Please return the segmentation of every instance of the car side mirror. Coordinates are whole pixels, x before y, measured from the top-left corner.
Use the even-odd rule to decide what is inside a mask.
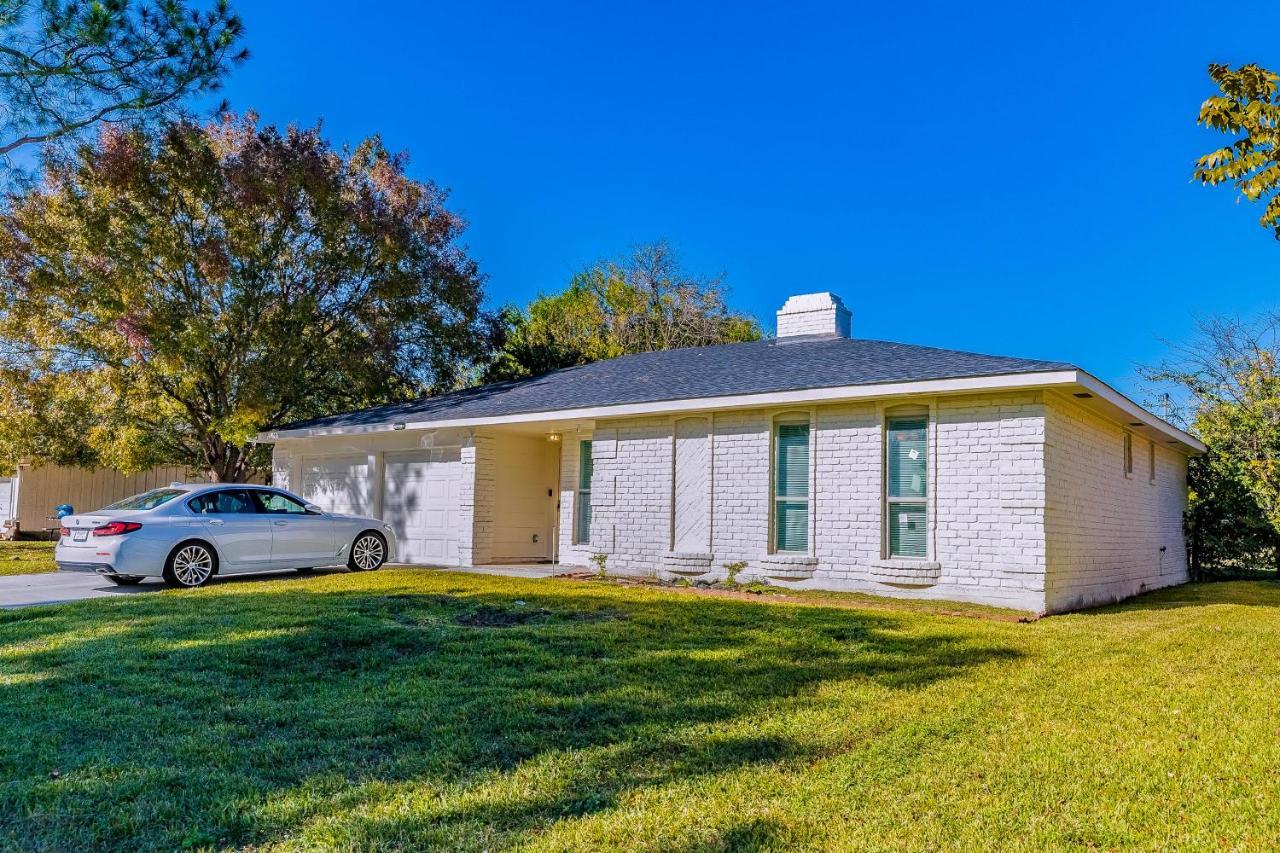
[[[318,505],[308,503],[304,505],[304,509],[308,514],[319,515],[324,513],[324,510]]]

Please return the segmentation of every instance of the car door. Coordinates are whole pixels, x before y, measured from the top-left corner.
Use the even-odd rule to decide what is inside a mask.
[[[334,563],[335,544],[332,520],[327,515],[307,511],[301,502],[286,493],[268,490],[253,490],[259,510],[270,521],[272,533],[272,565],[277,568],[300,568],[330,565]]]
[[[222,489],[197,495],[188,504],[189,508],[199,516],[207,533],[213,540],[221,556],[220,572],[227,573],[264,570],[271,568],[272,546],[272,532],[271,519],[259,512],[257,504],[246,489]]]

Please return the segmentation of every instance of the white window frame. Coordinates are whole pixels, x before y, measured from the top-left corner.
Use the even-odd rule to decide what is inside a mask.
[[[933,532],[936,465],[936,406],[932,402],[928,405],[903,405],[880,409],[881,439],[881,559],[926,562],[934,560],[934,539]],[[925,451],[926,463],[925,496],[921,498],[891,498],[888,493],[889,477],[889,425],[892,420],[923,417],[926,421],[926,442]],[[925,557],[893,555],[891,548],[890,523],[890,504],[914,504],[923,506],[925,512],[926,542]]]
[[[787,412],[774,416],[771,420],[769,439],[769,485],[770,493],[768,527],[768,552],[772,554],[793,555],[812,555],[814,551],[815,528],[814,515],[815,500],[816,420],[813,412]],[[806,547],[805,551],[791,550],[779,550],[777,546],[777,507],[780,501],[796,501],[796,497],[782,498],[777,494],[777,445],[780,426],[807,426],[809,433],[808,449],[809,455],[808,462],[809,472],[806,499]]]

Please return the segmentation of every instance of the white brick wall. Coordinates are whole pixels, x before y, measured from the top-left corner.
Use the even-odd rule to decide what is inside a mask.
[[[488,564],[492,559],[496,520],[494,511],[495,503],[496,456],[495,437],[482,431],[477,431],[471,435],[467,444],[462,447],[461,458],[463,469],[462,479],[461,524],[463,528],[459,549],[459,558],[462,565]]]
[[[1076,402],[1054,396],[1048,408],[1046,444],[1048,483],[1046,514],[1048,567],[1047,584],[1047,610],[1062,611],[1116,600],[1144,591],[1187,581],[1188,571],[1182,523],[1186,500],[1186,457],[1156,437],[1156,483],[1149,482],[1148,452],[1150,429],[1133,429],[1133,474],[1127,478],[1123,470],[1123,427],[1089,412]]]
[[[917,563],[883,560],[881,508],[884,406],[871,403],[822,406],[811,409],[814,482],[811,507],[812,551],[810,556],[770,555],[770,445],[774,418],[782,412],[759,410],[715,414],[712,418],[712,576],[724,575],[724,563],[746,561],[745,579],[754,576],[802,587],[860,590],[881,594],[980,601],[1038,610],[1043,609],[1045,560],[1043,460],[1044,405],[1036,393],[992,397],[944,398],[931,405],[933,542],[931,558]],[[609,553],[609,571],[649,574],[682,567],[671,556],[675,419],[656,417],[598,422],[596,435],[608,434],[608,455],[595,454],[593,493],[604,483],[616,483],[616,500],[593,500],[592,547]],[[562,531],[571,530],[571,487],[576,484],[577,446],[566,448],[563,475]],[[561,562],[585,561],[586,554],[573,555],[562,540]]]

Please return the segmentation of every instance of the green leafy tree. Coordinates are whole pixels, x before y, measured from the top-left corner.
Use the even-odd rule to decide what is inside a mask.
[[[1231,182],[1249,202],[1265,202],[1260,224],[1274,231],[1276,238],[1280,240],[1280,75],[1254,64],[1247,64],[1234,69],[1224,65],[1210,64],[1208,73],[1222,92],[1205,100],[1200,109],[1198,123],[1224,133],[1240,135],[1232,143],[1203,156],[1196,163],[1194,177],[1205,185],[1214,185]]]
[[[1208,446],[1208,455],[1192,461],[1189,473],[1190,496],[1187,523],[1192,534],[1194,562],[1201,567],[1257,568],[1263,560],[1273,560],[1280,535],[1280,315],[1270,315],[1254,323],[1219,318],[1202,323],[1198,338],[1160,366],[1144,371],[1150,380],[1176,389],[1181,403],[1176,416]]]
[[[1192,574],[1197,579],[1238,575],[1275,566],[1280,554],[1276,532],[1241,476],[1235,461],[1212,449],[1208,453],[1191,458],[1188,469],[1188,505],[1186,519]]]
[[[723,277],[704,278],[686,272],[668,245],[661,242],[640,247],[623,260],[600,262],[577,274],[562,293],[539,296],[524,310],[509,308],[504,311],[505,344],[483,378],[488,381],[527,377],[562,368],[635,353],[760,339],[760,327],[752,317],[728,308]]]
[[[333,150],[318,129],[260,127],[250,115],[203,126],[183,121],[152,132],[107,126],[98,143],[52,159],[44,184],[14,197],[0,220],[0,452],[9,462],[26,457],[135,470],[160,461],[200,467],[217,480],[240,481],[260,470],[267,456],[251,442],[257,433],[291,421],[455,387],[492,348],[493,322],[482,310],[482,276],[457,241],[465,224],[446,208],[443,191],[405,176],[403,157],[388,153],[375,137],[350,150]]]

